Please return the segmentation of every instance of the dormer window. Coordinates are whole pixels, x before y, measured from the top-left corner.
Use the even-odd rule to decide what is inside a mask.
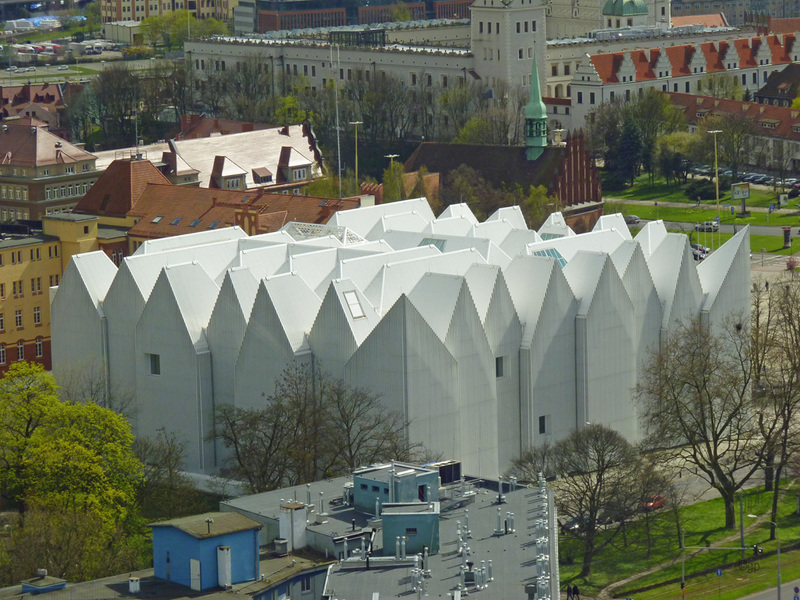
[[[302,167],[300,168],[296,168],[292,169],[292,181],[299,181],[307,179],[307,174],[308,170],[307,167]]]

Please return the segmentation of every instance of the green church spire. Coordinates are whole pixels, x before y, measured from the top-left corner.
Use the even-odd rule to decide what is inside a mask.
[[[531,161],[536,160],[542,153],[547,144],[547,114],[545,105],[542,100],[536,57],[534,55],[530,84],[529,101],[525,109],[526,158]]]

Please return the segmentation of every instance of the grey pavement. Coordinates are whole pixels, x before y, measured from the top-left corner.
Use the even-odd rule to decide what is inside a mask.
[[[792,600],[798,597],[798,593],[795,592],[795,589],[800,590],[800,579],[782,583],[781,588],[781,600]],[[777,600],[777,590],[776,588],[777,580],[773,586],[773,587],[767,589],[747,596],[743,596],[740,600]]]

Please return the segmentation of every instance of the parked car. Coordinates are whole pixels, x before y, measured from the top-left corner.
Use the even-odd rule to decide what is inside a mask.
[[[637,224],[640,222],[640,218],[636,215],[628,215],[624,217],[625,219],[625,223],[629,225],[633,224]]]
[[[716,232],[719,228],[719,224],[715,221],[708,221],[704,222],[695,224],[695,230],[705,232]]]
[[[69,66],[67,65],[61,65],[59,66],[58,66],[57,70],[68,70],[69,68]]]
[[[653,495],[644,502],[643,502],[642,506],[645,511],[651,511],[660,509],[665,506],[665,498],[660,495]]]
[[[706,255],[710,253],[711,249],[702,245],[698,243],[691,243],[692,250],[693,249],[697,250],[700,252]]]
[[[16,72],[18,69],[18,67],[13,65],[6,68],[6,71],[12,72]]]

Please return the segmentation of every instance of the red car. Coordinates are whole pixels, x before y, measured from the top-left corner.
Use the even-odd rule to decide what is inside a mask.
[[[661,509],[665,506],[665,500],[663,496],[659,495],[653,495],[648,500],[643,503],[644,510],[649,511]]]

